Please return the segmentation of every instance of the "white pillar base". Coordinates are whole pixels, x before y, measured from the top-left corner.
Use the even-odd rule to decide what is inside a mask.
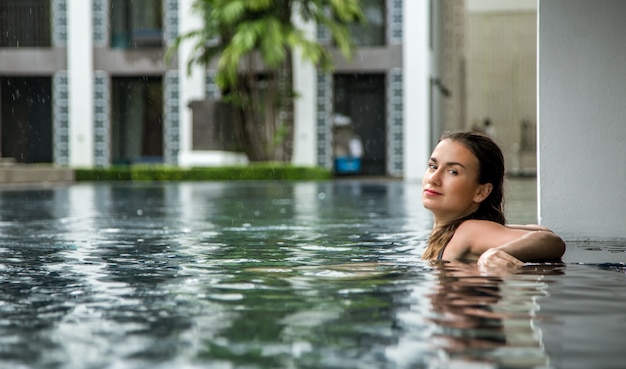
[[[245,154],[241,153],[222,151],[186,151],[179,154],[178,162],[180,167],[212,167],[217,166],[240,165],[248,164],[248,160]]]

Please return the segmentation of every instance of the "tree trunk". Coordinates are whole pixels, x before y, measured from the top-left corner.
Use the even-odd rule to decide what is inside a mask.
[[[290,52],[279,70],[277,75],[278,91],[278,102],[276,122],[277,128],[275,138],[276,145],[274,151],[275,159],[279,161],[290,162],[293,151],[293,102],[294,98],[293,87],[293,71]]]
[[[291,162],[293,146],[293,96],[291,58],[287,57],[286,62],[279,68],[266,74],[256,74],[252,67],[245,75],[241,75],[237,88],[231,91],[229,95],[237,113],[235,117],[236,131],[240,147],[242,148],[251,162],[271,161],[286,162]]]

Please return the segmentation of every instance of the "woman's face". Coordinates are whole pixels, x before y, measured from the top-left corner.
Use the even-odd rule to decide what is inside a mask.
[[[459,218],[470,214],[477,210],[479,205],[490,193],[492,185],[488,184],[482,185],[478,183],[479,164],[478,160],[468,148],[461,143],[448,139],[444,139],[438,143],[433,152],[429,161],[428,166],[423,178],[423,189],[422,198],[424,207],[430,210],[435,218],[435,223]]]

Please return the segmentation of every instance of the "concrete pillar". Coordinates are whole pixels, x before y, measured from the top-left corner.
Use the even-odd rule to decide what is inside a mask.
[[[313,166],[317,165],[316,152],[317,143],[316,130],[316,101],[317,97],[316,84],[317,72],[315,66],[310,62],[302,60],[301,52],[297,49],[293,57],[293,87],[298,96],[294,103],[294,144],[292,163],[296,165]],[[311,39],[315,39],[316,35],[316,28],[314,23],[310,22],[307,23],[298,16],[294,15],[294,23],[300,28],[304,30]]]
[[[188,40],[181,43],[178,50],[179,70],[179,96],[180,142],[178,164],[183,167],[196,166],[214,166],[240,164],[247,164],[247,158],[243,153],[215,150],[193,150],[193,117],[192,110],[189,105],[192,101],[206,99],[206,67],[195,63],[188,69],[188,62],[193,52],[193,48],[196,40]],[[195,0],[179,0],[179,34],[183,34],[193,30],[201,29],[203,25],[201,16],[191,8]]]
[[[430,78],[430,62],[431,52],[429,40],[431,19],[429,1],[422,1],[404,0],[403,5],[404,22],[403,31],[403,83],[404,87],[403,106],[404,111],[403,158],[403,178],[409,181],[421,179],[426,168],[431,149],[430,140],[431,133],[429,116],[430,102],[429,94]]]
[[[626,201],[626,171],[623,164],[626,157],[626,105],[623,100],[626,95],[626,52],[623,37],[626,32],[626,2],[622,0],[552,0],[539,2],[538,87],[538,197],[539,221],[563,235],[567,239],[605,239],[626,238],[626,217],[623,212]]]
[[[194,160],[192,156],[192,111],[189,105],[191,101],[204,99],[205,95],[205,68],[197,64],[193,64],[190,69],[187,68],[188,62],[192,54],[195,40],[187,40],[182,42],[178,50],[179,70],[179,96],[180,108],[179,112],[180,130],[180,140],[179,157],[178,162],[181,166],[185,166],[193,164]],[[179,0],[179,34],[184,34],[190,31],[202,28],[202,18],[192,10],[193,0]]]
[[[93,61],[92,20],[92,1],[84,0],[67,0],[67,14],[68,28],[67,53],[68,75],[69,117],[69,166],[74,167],[91,167],[94,163],[93,125],[94,117],[93,87],[94,83]]]

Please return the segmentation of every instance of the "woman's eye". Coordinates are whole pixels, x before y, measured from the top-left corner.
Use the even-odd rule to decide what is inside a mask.
[[[458,173],[459,172],[453,169],[450,169],[448,172],[453,175],[457,175]]]
[[[437,168],[437,166],[435,164],[429,163],[428,166],[429,169],[436,170]]]

